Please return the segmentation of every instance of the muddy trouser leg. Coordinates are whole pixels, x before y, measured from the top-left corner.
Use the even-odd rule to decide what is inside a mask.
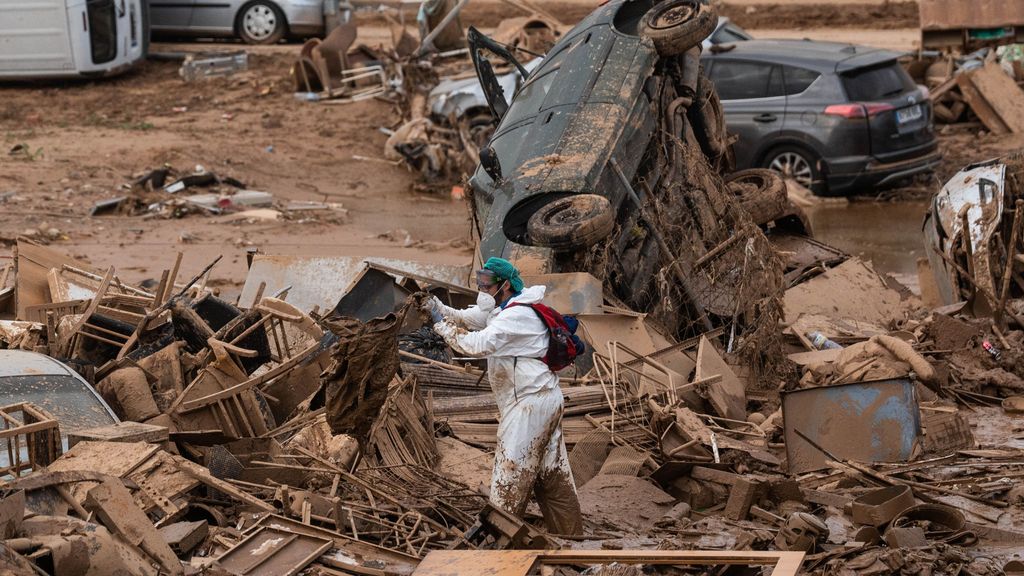
[[[564,535],[582,535],[582,524],[581,509],[563,437],[561,424],[563,408],[559,401],[557,424],[549,440],[546,451],[541,461],[540,471],[535,488],[535,494],[549,532]]]
[[[542,461],[550,450],[550,442],[554,432],[558,430],[562,412],[562,393],[558,389],[528,395],[519,399],[501,418],[498,429],[494,466],[491,483],[490,499],[493,504],[519,517],[524,515],[532,492],[541,472]]]

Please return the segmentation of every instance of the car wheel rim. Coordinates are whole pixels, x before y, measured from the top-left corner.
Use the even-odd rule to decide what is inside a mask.
[[[243,20],[244,29],[249,36],[256,40],[263,40],[270,37],[274,32],[277,26],[277,20],[276,15],[270,7],[263,5],[257,5],[248,9],[245,14]]]
[[[810,164],[806,158],[799,154],[791,152],[786,152],[775,157],[769,165],[769,168],[776,171],[806,187],[810,187],[813,183],[813,172]]]
[[[682,5],[676,6],[663,11],[655,17],[652,27],[658,29],[662,29],[676,26],[691,19],[694,14],[694,8],[688,3]]]

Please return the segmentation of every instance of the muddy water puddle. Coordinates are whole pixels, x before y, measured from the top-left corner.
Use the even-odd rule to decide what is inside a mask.
[[[871,261],[878,272],[890,274],[917,293],[919,285],[915,260],[924,256],[923,241],[921,230],[922,220],[929,204],[924,201],[902,202],[858,202],[827,202],[804,209],[811,223],[816,239],[849,253]]]

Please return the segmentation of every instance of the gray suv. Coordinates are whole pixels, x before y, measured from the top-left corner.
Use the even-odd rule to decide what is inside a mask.
[[[869,191],[932,169],[941,160],[932,126],[932,109],[929,99],[897,62],[898,53],[857,45],[801,40],[753,40],[715,46],[702,55],[702,65],[721,99],[729,132],[739,137],[733,146],[737,168],[768,167],[792,177],[820,195],[837,196]]]

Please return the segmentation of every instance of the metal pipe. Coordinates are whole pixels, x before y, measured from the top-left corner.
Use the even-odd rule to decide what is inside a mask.
[[[457,17],[459,13],[469,0],[460,0],[458,4],[454,7],[428,35],[424,37],[417,51],[413,54],[413,58],[419,58],[426,54],[432,47],[433,40]]]

